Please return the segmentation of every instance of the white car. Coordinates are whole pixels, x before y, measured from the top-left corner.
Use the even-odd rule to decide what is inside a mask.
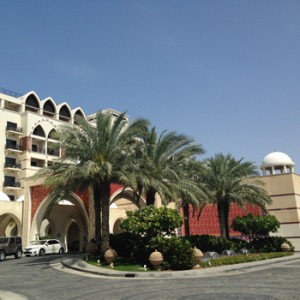
[[[59,241],[55,239],[48,239],[46,240],[42,240],[30,241],[30,246],[26,247],[25,248],[23,253],[27,256],[31,256],[32,255],[37,256],[41,256],[47,254],[54,254],[52,253],[62,254],[65,252],[65,248],[64,244]]]

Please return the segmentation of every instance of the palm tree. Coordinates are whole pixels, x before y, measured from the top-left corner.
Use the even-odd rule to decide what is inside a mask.
[[[155,199],[155,194],[158,193],[164,202],[177,199],[179,191],[186,189],[188,187],[192,186],[192,180],[188,181],[188,176],[182,176],[187,173],[182,173],[182,166],[185,162],[185,161],[193,158],[197,155],[201,155],[204,151],[201,145],[195,144],[192,139],[182,134],[178,134],[174,132],[169,132],[163,131],[158,138],[155,127],[150,129],[148,135],[144,137],[143,142],[140,148],[143,149],[140,154],[143,158],[141,161],[143,165],[137,165],[135,175],[135,187],[139,194],[145,193],[146,197],[146,205],[154,205]]]
[[[212,202],[217,205],[221,237],[229,238],[229,219],[230,203],[235,203],[243,208],[246,202],[254,205],[258,205],[263,208],[264,208],[266,204],[271,204],[271,199],[263,188],[263,184],[257,177],[258,173],[256,168],[252,162],[243,162],[243,159],[235,160],[230,154],[226,155],[222,154],[216,154],[215,156],[206,160],[205,165],[204,181],[212,194]]]
[[[109,207],[110,189],[111,183],[117,182],[126,185],[128,182],[127,173],[129,169],[126,164],[134,162],[132,147],[135,143],[135,138],[142,136],[148,127],[148,123],[145,119],[140,119],[128,124],[127,120],[124,113],[115,118],[110,113],[98,112],[96,116],[96,124],[92,124],[82,118],[77,119],[78,126],[62,126],[59,131],[59,137],[60,145],[63,150],[63,155],[61,159],[45,169],[40,171],[36,176],[46,175],[45,184],[52,187],[51,195],[53,199],[61,198],[62,196],[82,188],[90,188],[93,192],[95,216],[95,235],[96,242],[102,254],[109,248]]]
[[[202,211],[206,205],[209,201],[209,192],[206,186],[203,182],[203,164],[195,159],[188,159],[185,163],[181,164],[181,182],[180,186],[179,195],[183,212],[184,221],[185,235],[188,236],[190,235],[190,205],[193,210],[193,216],[197,208],[198,212],[198,219],[200,216]]]

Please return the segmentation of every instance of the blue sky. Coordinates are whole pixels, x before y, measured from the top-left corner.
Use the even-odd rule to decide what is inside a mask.
[[[258,166],[266,154],[275,150],[287,153],[296,162],[296,170],[300,163],[300,1],[282,0],[232,1],[228,0],[186,1],[142,1],[96,1],[68,0],[34,1],[0,0],[1,17],[0,22],[0,86],[23,94],[33,89],[41,99],[50,96],[58,103],[66,101],[73,108],[79,106],[88,114],[107,108],[113,108],[119,111],[126,111],[132,119],[144,116],[160,131],[165,129],[189,135],[207,151],[203,159],[219,152],[230,153],[236,157],[252,161]]]

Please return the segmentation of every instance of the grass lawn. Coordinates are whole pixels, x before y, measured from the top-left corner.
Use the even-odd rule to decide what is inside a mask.
[[[129,259],[119,257],[114,261],[113,265],[114,265],[113,269],[115,270],[121,271],[132,272],[145,272],[144,267],[140,265]],[[99,264],[97,259],[94,259],[92,258],[86,261],[86,262],[92,265],[99,267],[108,269],[112,269],[106,262],[100,262],[100,264]],[[149,266],[147,266],[147,271],[155,271],[150,269],[149,270]]]

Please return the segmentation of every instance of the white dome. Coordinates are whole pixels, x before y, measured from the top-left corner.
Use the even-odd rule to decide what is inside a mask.
[[[0,193],[0,201],[12,201],[10,199],[5,193],[1,192]]]
[[[267,155],[264,158],[261,165],[262,168],[276,166],[293,166],[295,165],[291,158],[286,154],[281,152],[272,152]]]

